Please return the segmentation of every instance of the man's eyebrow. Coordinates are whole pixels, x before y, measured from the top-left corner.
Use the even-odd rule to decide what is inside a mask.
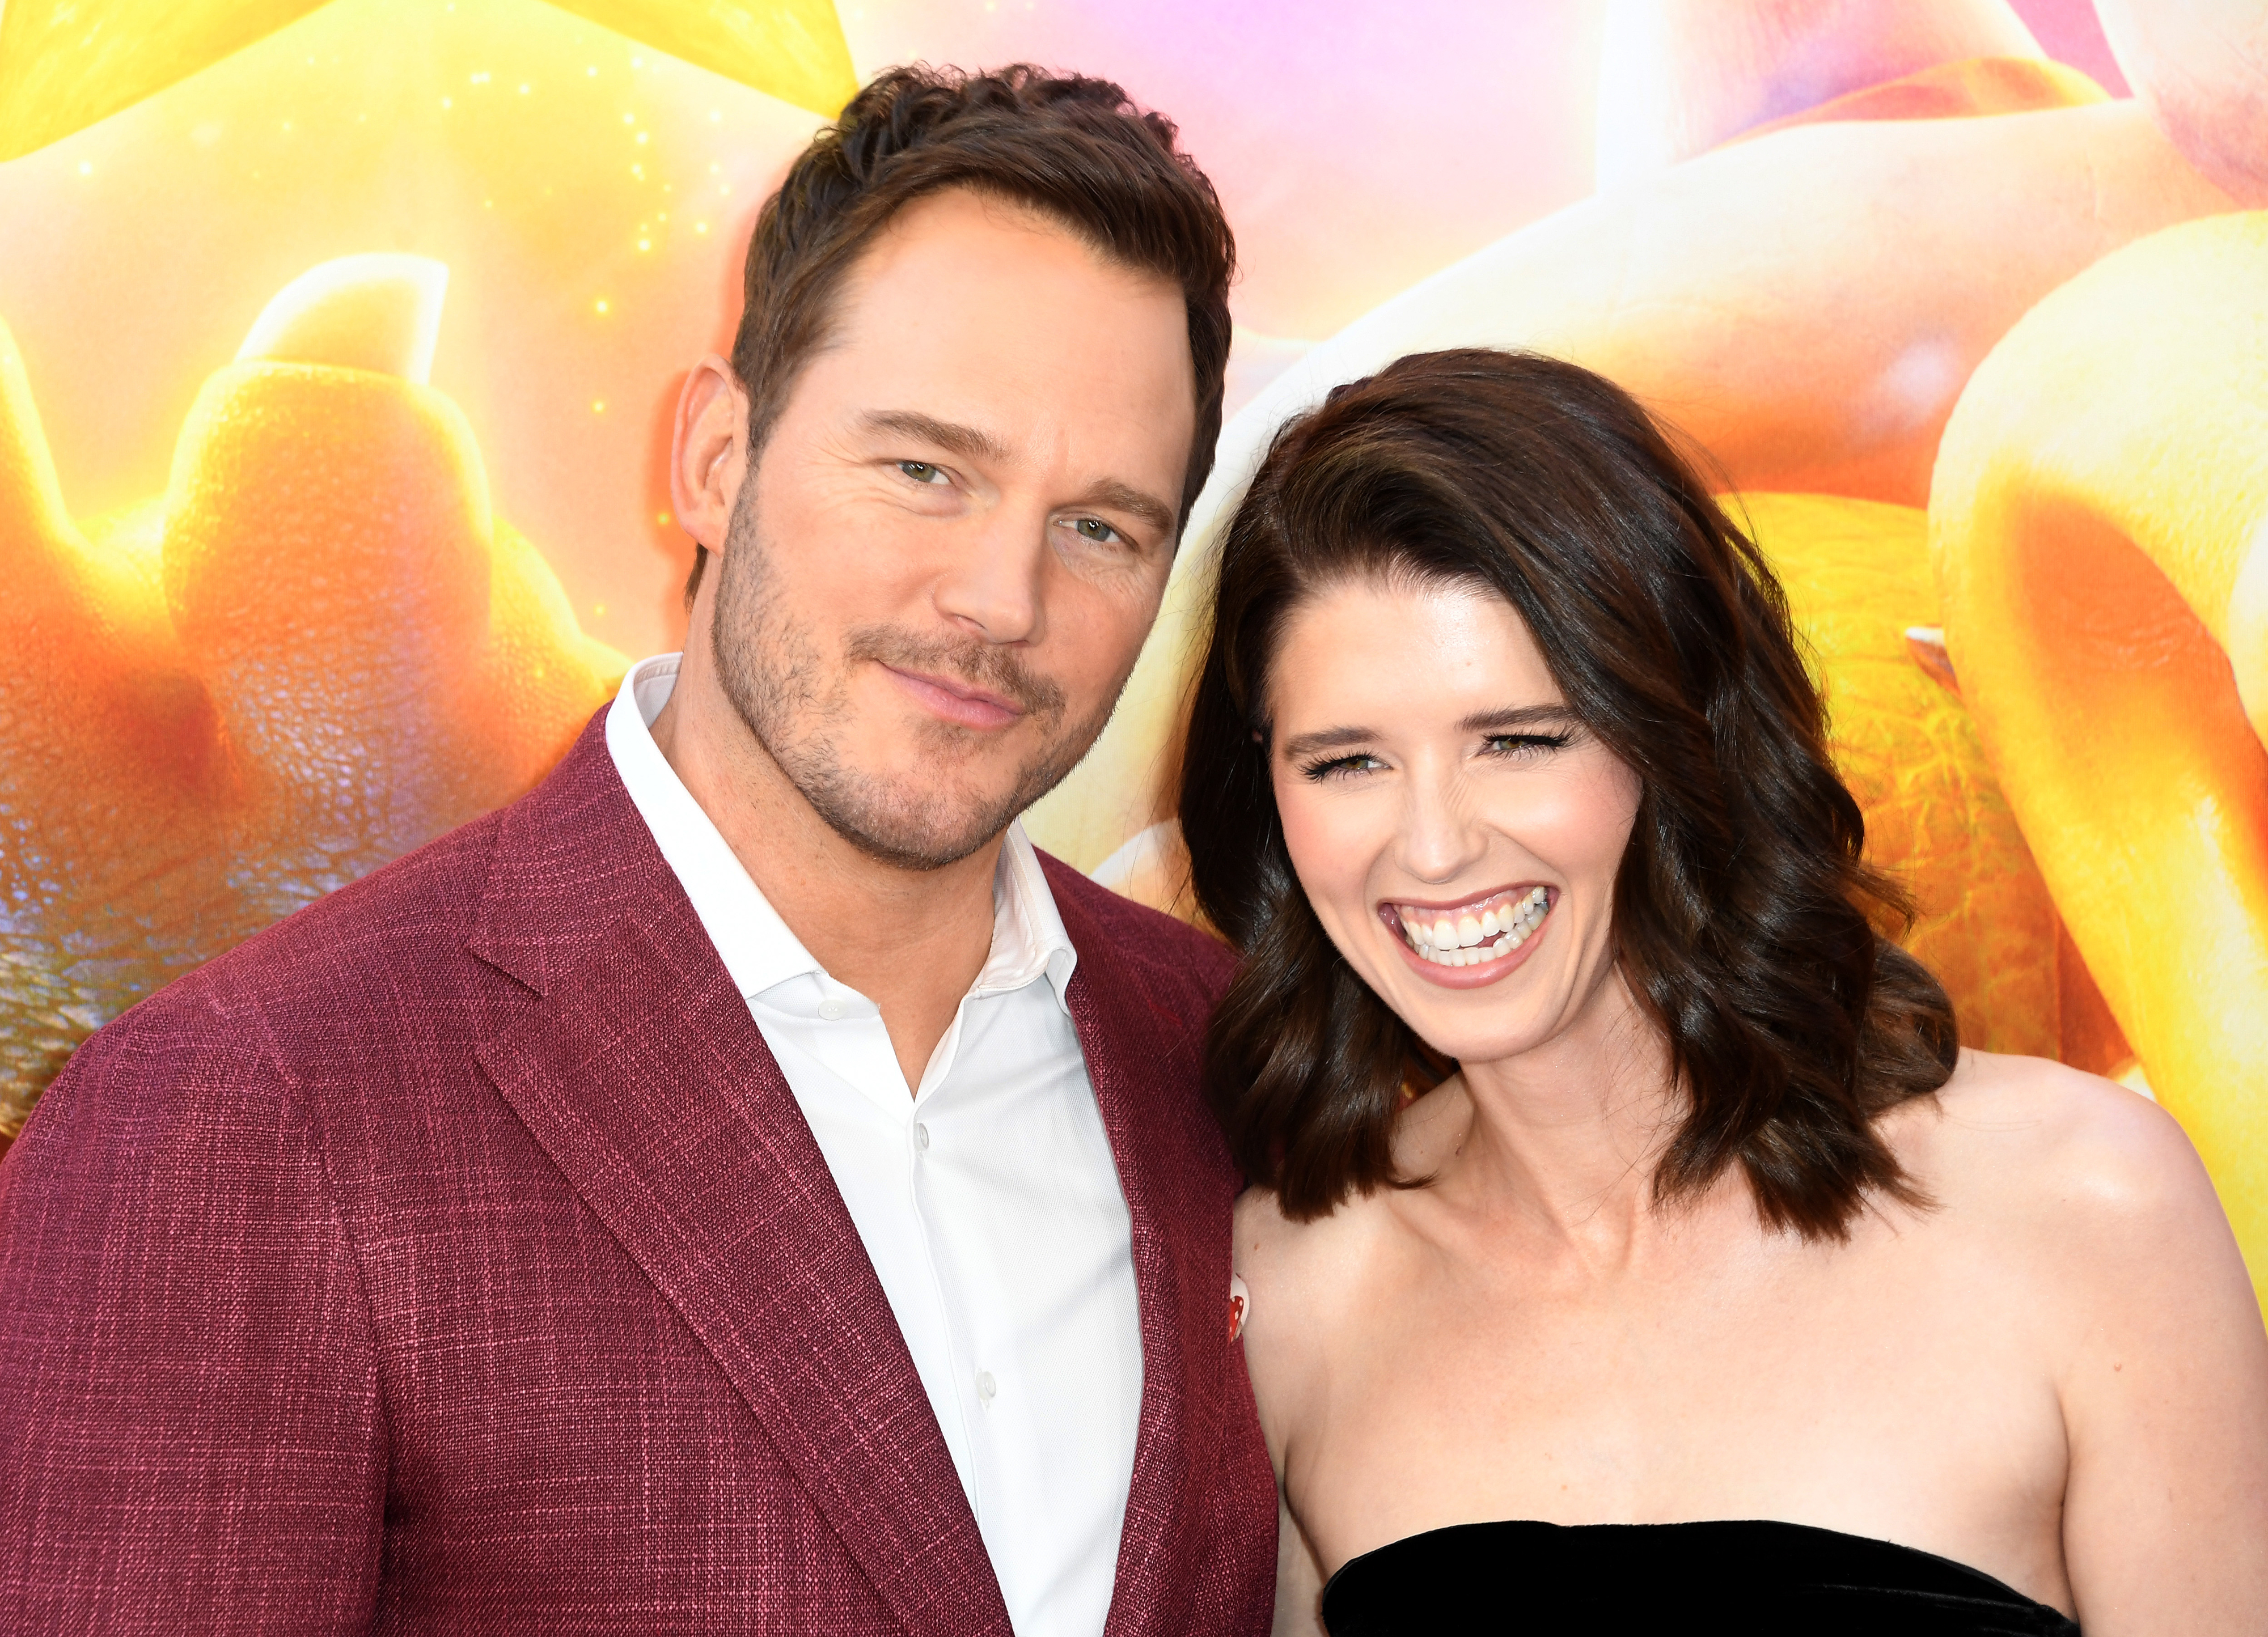
[[[991,435],[974,427],[951,422],[916,411],[872,411],[862,416],[864,426],[872,432],[892,433],[917,439],[946,452],[969,459],[1006,460],[1010,452]]]
[[[1161,540],[1171,540],[1178,518],[1174,509],[1158,498],[1122,481],[1112,480],[1097,483],[1071,505],[1120,510],[1140,519],[1157,531]]]

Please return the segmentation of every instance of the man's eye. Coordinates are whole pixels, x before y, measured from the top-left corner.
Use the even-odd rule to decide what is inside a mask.
[[[902,472],[916,482],[925,485],[944,484],[949,481],[940,467],[931,463],[915,460],[901,460],[896,463]]]
[[[1101,519],[1093,518],[1083,518],[1073,520],[1072,527],[1084,538],[1094,543],[1106,544],[1123,543],[1123,538],[1115,528]]]

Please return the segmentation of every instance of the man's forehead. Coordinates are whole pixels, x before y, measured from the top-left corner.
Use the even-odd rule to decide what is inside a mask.
[[[964,275],[982,273],[1012,280],[1052,270],[1067,275],[1098,277],[1129,300],[1183,304],[1182,291],[1169,275],[1116,258],[1076,226],[1033,205],[996,194],[956,187],[921,196],[901,208],[880,226],[844,270],[834,303],[837,313],[883,287],[895,288],[897,274],[910,271],[917,281],[934,277],[941,268]]]

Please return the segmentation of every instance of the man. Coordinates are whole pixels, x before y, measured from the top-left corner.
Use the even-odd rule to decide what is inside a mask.
[[[1209,185],[1115,86],[1014,69],[997,76],[886,74],[799,161],[758,223],[733,358],[704,360],[683,390],[672,461],[675,510],[698,541],[686,653],[646,662],[534,793],[313,907],[129,1012],[81,1049],[0,1172],[0,1604],[25,1630],[726,1629],[789,1633],[1234,1633],[1265,1626],[1274,1562],[1274,1487],[1228,1321],[1230,1166],[1195,1092],[1203,1027],[1226,952],[1035,854],[1013,821],[1098,735],[1149,628],[1219,423],[1232,241]]]

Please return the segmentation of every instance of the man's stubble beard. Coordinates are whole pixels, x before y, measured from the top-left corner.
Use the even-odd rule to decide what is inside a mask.
[[[1059,684],[1032,675],[1009,650],[973,639],[924,638],[887,625],[857,626],[846,632],[840,662],[828,677],[810,629],[783,606],[757,524],[752,480],[743,486],[730,523],[712,616],[711,640],[721,688],[757,742],[807,803],[837,834],[870,857],[902,869],[930,871],[956,863],[983,847],[1071,772],[1105,727],[1127,679],[1123,673],[1089,716],[1065,729],[1067,701]],[[868,775],[844,765],[836,735],[850,718],[850,672],[858,662],[875,662],[968,681],[1013,701],[1041,731],[1041,743],[1005,793],[990,796],[955,774],[954,761],[977,739],[977,731],[933,721],[921,731],[935,751],[936,776],[922,784]]]

